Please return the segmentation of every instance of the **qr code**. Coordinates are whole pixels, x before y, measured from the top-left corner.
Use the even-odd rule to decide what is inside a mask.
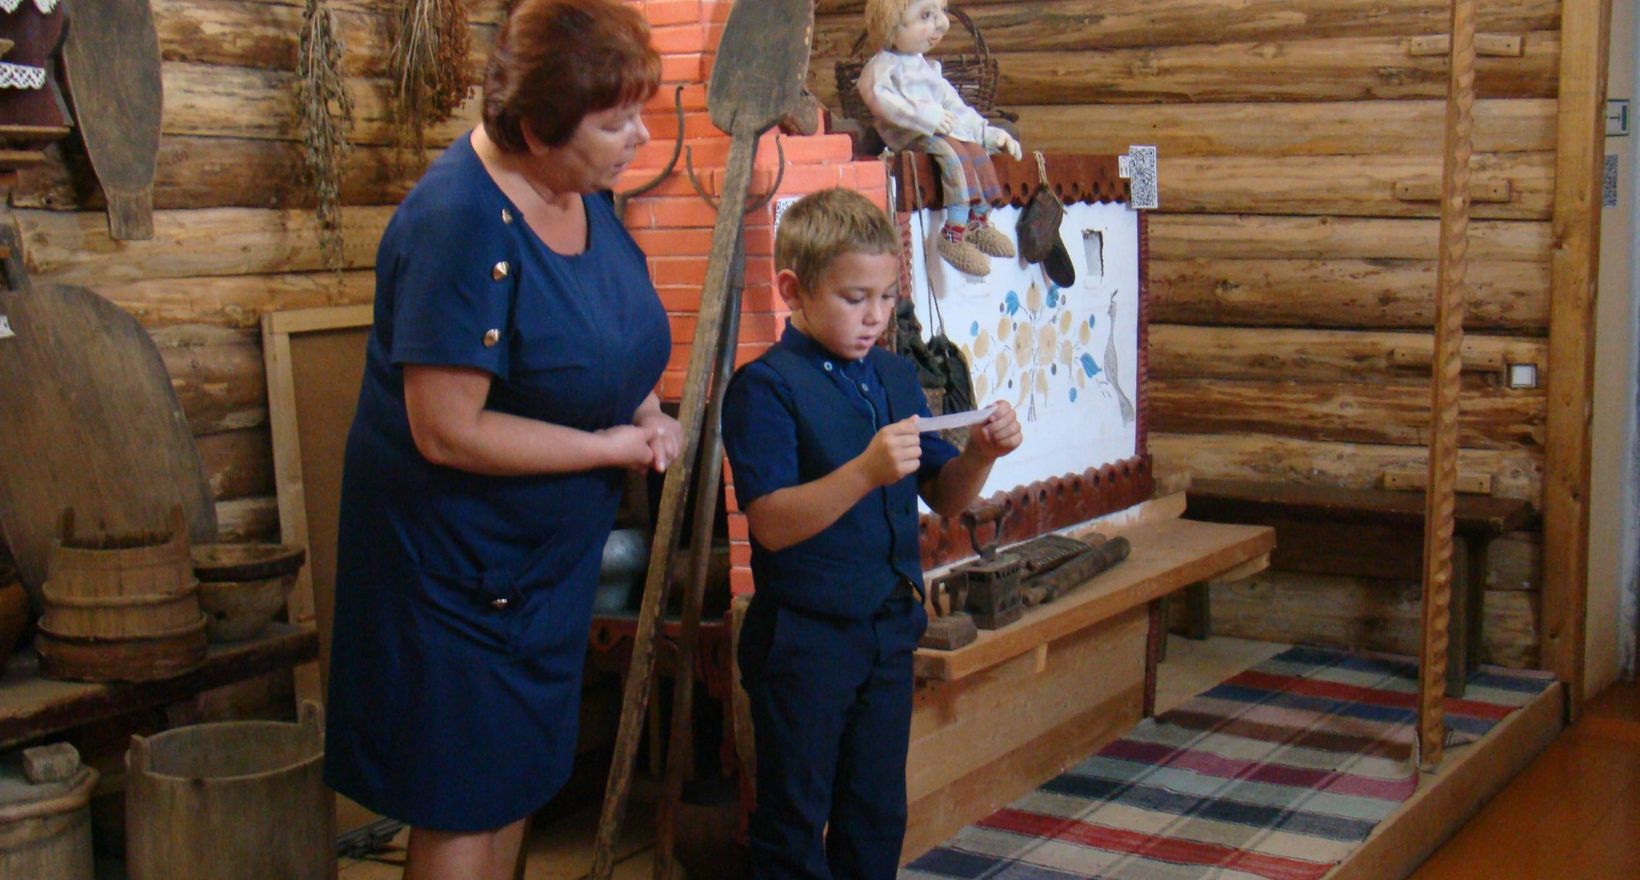
[[[1618,192],[1619,178],[1619,155],[1609,154],[1604,157],[1604,168],[1602,192],[1602,207],[1617,207],[1619,200]]]
[[[1135,209],[1155,209],[1159,207],[1157,183],[1157,148],[1153,146],[1130,146],[1124,173],[1130,180],[1130,206]]]

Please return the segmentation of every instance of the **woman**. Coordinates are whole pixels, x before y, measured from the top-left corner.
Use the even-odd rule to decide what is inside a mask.
[[[624,469],[664,469],[681,448],[681,431],[652,393],[671,349],[667,321],[638,250],[604,195],[648,138],[639,110],[658,87],[660,64],[641,16],[613,0],[521,0],[498,34],[484,83],[483,124],[440,155],[396,212],[379,246],[374,322],[363,385],[344,463],[328,715],[326,779],[338,792],[412,826],[405,877],[510,878],[526,817],[562,787],[574,757],[581,672],[601,551],[613,523]]]

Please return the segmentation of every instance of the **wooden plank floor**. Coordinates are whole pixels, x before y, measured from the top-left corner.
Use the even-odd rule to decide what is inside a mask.
[[[1412,875],[1412,880],[1595,880],[1640,878],[1640,684],[1617,685],[1587,704],[1582,718],[1564,732],[1530,765]]]

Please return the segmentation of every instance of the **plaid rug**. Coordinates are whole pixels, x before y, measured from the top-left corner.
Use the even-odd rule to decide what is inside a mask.
[[[1356,847],[1417,788],[1417,771],[1406,760],[1416,721],[1416,664],[1411,658],[1301,646],[1289,649],[1160,716],[1141,722],[1131,733],[1012,804],[973,825],[901,870],[900,879],[1068,880],[1075,877],[1120,880],[1188,880],[1194,878],[1309,880],[1322,876]],[[1449,743],[1471,742],[1553,683],[1550,673],[1484,667],[1470,678],[1464,698],[1446,700]]]

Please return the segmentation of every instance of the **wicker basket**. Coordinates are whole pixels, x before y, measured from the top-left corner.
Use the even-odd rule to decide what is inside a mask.
[[[988,120],[1000,119],[1011,123],[1017,121],[1018,115],[997,109],[995,105],[995,94],[999,74],[997,61],[992,55],[984,38],[967,14],[954,7],[949,7],[946,12],[965,27],[974,40],[975,54],[964,53],[954,56],[940,56],[943,75],[953,86],[963,101]],[[867,132],[874,128],[873,115],[856,88],[858,80],[868,59],[863,55],[867,34],[863,31],[853,44],[850,56],[835,63],[835,76],[838,98],[845,116],[858,122]]]

